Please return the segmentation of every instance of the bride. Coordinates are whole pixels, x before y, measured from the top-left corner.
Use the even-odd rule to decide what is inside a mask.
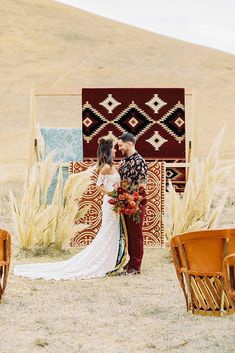
[[[104,194],[102,208],[102,222],[101,227],[92,243],[79,253],[68,260],[52,263],[40,263],[17,265],[14,270],[14,275],[26,277],[33,279],[38,278],[42,278],[46,280],[81,279],[85,279],[99,277],[103,277],[109,272],[114,270],[117,260],[119,247],[120,233],[120,221],[119,216],[112,210],[112,205],[108,202],[110,198],[107,194],[113,190],[113,184],[120,184],[120,176],[113,164],[113,159],[116,151],[112,140],[104,137],[99,139],[97,154],[97,166],[99,171],[99,175],[96,184],[99,190]]]

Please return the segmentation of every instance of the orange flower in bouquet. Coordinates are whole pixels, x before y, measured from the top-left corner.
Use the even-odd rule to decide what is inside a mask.
[[[141,210],[139,206],[141,202],[142,205],[146,201],[145,196],[146,198],[146,192],[144,188],[128,184],[126,180],[123,180],[120,186],[114,184],[114,190],[108,194],[111,198],[109,201],[110,204],[113,205],[113,210],[118,213],[128,215],[129,217],[133,217],[133,219],[136,223],[140,223],[140,218]]]

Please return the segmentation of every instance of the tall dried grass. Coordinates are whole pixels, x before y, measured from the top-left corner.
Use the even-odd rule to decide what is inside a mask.
[[[57,185],[51,205],[47,205],[47,196],[49,187],[57,171],[57,166],[53,163],[54,151],[48,157],[38,165],[34,165],[28,172],[25,182],[21,200],[18,202],[12,192],[10,192],[10,197],[14,226],[22,248],[29,249],[36,245],[44,247],[53,244],[57,249],[61,250],[65,248],[75,233],[82,231],[87,225],[76,222],[87,212],[87,208],[79,208],[79,201],[91,182],[92,169],[70,176],[66,182],[63,191],[63,181],[62,168],[59,169]]]
[[[200,160],[196,158],[192,160],[189,170],[189,175],[183,195],[179,195],[170,182],[169,188],[166,194],[166,214],[164,218],[165,230],[165,235],[168,241],[174,235],[190,231],[205,229],[215,228],[222,212],[228,195],[228,192],[225,186],[222,190],[221,187],[228,177],[232,170],[233,166],[219,167],[219,153],[224,134],[224,128],[217,137],[208,154],[208,156]],[[218,197],[218,193],[220,193],[218,206],[213,207],[213,203],[217,194]]]
[[[89,209],[88,207],[78,208],[79,202],[83,194],[87,189],[91,182],[92,169],[89,169],[78,174],[71,175],[68,179],[65,184],[63,193],[61,192],[63,180],[62,174],[62,170],[60,169],[58,177],[58,181],[52,204],[55,211],[54,228],[54,233],[56,234],[55,243],[55,247],[58,249],[62,249],[68,245],[68,243],[74,235],[75,233],[80,232],[89,226],[86,224],[78,223],[79,219],[83,217]]]

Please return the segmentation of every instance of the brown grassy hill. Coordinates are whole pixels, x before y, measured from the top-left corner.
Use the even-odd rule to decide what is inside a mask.
[[[196,155],[205,155],[207,147],[224,124],[228,126],[222,153],[223,158],[234,158],[235,140],[233,136],[235,132],[234,108],[235,104],[235,57],[219,51],[173,39],[112,21],[98,16],[47,0],[2,0],[0,11],[0,70],[1,74],[0,97],[0,165],[2,169],[1,175],[3,179],[16,173],[20,178],[28,157],[28,135],[29,95],[32,84],[37,87],[75,89],[92,86],[141,87],[187,87],[196,89]],[[44,125],[57,126],[76,126],[76,119],[79,113],[79,104],[75,98],[59,99],[41,99],[41,117]]]

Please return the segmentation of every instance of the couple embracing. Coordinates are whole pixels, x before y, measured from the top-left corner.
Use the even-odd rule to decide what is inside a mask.
[[[42,278],[46,280],[55,279],[55,280],[70,279],[84,279],[100,277],[104,277],[107,273],[112,272],[115,268],[118,256],[120,236],[120,219],[113,209],[113,206],[109,203],[110,199],[110,194],[113,190],[115,185],[120,185],[121,181],[125,180],[131,185],[145,188],[147,181],[147,165],[144,159],[138,153],[135,148],[135,137],[129,133],[125,133],[118,138],[118,147],[124,157],[121,162],[118,169],[113,165],[113,158],[115,157],[116,149],[112,139],[106,137],[100,138],[97,151],[97,166],[99,173],[96,185],[103,195],[102,214],[102,224],[94,240],[83,250],[68,260],[51,263],[44,263],[17,265],[14,270],[14,275],[32,278]],[[142,228],[145,214],[146,204],[146,200],[142,200],[139,206],[140,210],[140,222],[136,223],[132,217],[125,216],[125,220],[128,236],[128,247],[129,261],[124,267],[121,273],[130,275],[139,274],[141,269],[141,264],[143,256],[143,235]]]

